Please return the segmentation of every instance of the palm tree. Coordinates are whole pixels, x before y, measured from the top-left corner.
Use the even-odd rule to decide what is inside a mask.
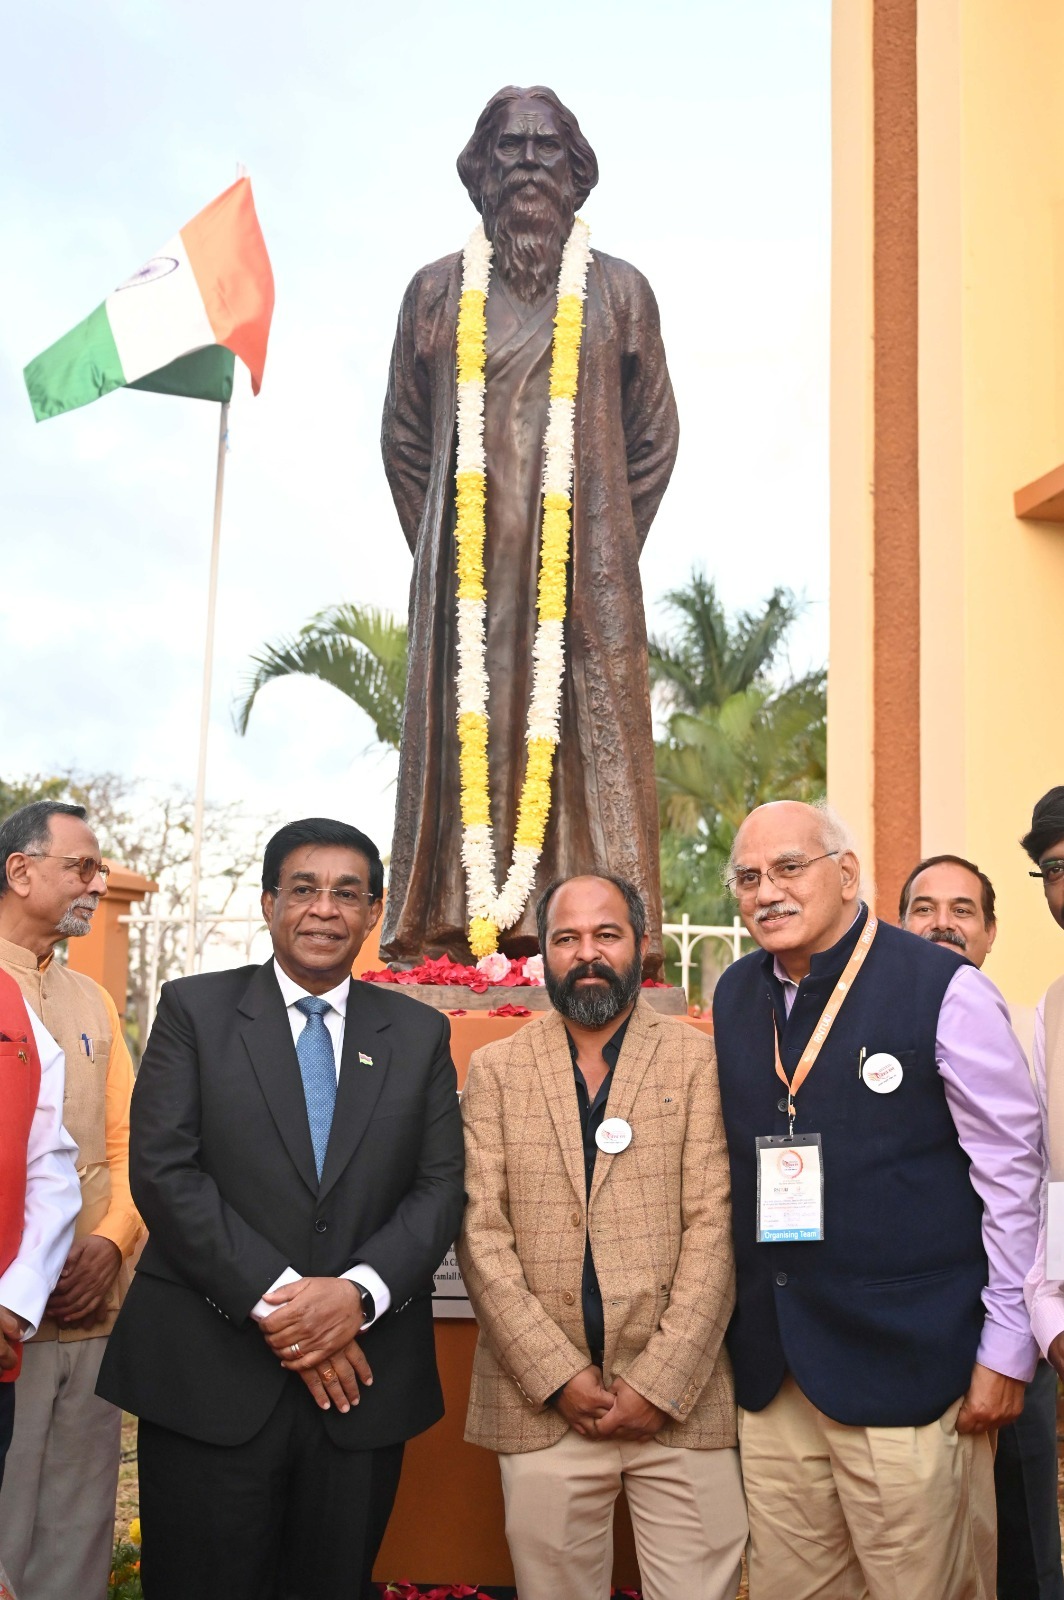
[[[826,777],[826,675],[819,671],[775,691],[757,683],[731,696],[719,707],[706,707],[699,716],[677,711],[669,720],[669,738],[657,745],[656,758],[662,819],[666,827],[687,835],[702,831],[718,839],[721,856],[726,861],[737,828],[751,808],[773,799],[817,800],[823,795]]]
[[[764,676],[801,608],[794,596],[783,588],[774,589],[760,614],[742,613],[729,620],[711,580],[697,567],[684,587],[667,592],[663,599],[676,619],[669,643],[652,636],[649,641],[651,683],[659,692],[659,701],[669,709],[698,713],[708,707],[721,707],[732,695],[744,691]]]
[[[738,827],[750,808],[772,799],[816,800],[824,795],[826,776],[826,673],[821,670],[777,681],[770,669],[801,607],[792,594],[776,588],[759,612],[728,618],[710,580],[696,570],[687,585],[665,596],[678,624],[668,643],[650,640],[650,670],[658,701],[669,712],[665,736],[655,744],[661,823],[662,891],[667,922],[686,910],[695,922],[730,923],[735,908],[720,879]],[[715,980],[718,951],[703,942],[702,998],[708,998]]]
[[[371,717],[378,742],[397,751],[400,740],[407,671],[408,639],[407,625],[381,609],[341,603],[318,612],[295,635],[266,645],[261,654],[251,658],[254,664],[234,708],[234,719],[238,732],[245,735],[253,705],[262,687],[276,679],[294,675],[314,676],[343,692]]]

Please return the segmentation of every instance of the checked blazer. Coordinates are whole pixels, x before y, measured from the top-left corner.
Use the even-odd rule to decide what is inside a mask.
[[[722,1342],[734,1302],[729,1173],[712,1043],[689,1025],[660,1015],[638,999],[614,1072],[605,1115],[627,1119],[634,1135],[625,1151],[598,1155],[587,1203],[580,1121],[572,1061],[563,1020],[553,1010],[473,1055],[463,1096],[468,1204],[457,1254],[480,1327],[467,1416],[466,1440],[507,1454],[550,1447],[568,1428],[548,1398],[590,1362],[583,1325],[581,1286],[585,1239],[589,1233],[605,1313],[604,1382],[620,1376],[670,1417],[658,1438],[666,1445],[717,1449],[737,1442],[731,1366]]]

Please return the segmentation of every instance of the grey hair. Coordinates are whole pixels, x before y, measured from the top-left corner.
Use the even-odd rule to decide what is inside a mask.
[[[856,844],[851,830],[838,813],[825,800],[808,804],[810,809],[818,815],[818,829],[824,853],[843,854],[848,852],[858,856]],[[726,884],[732,876],[736,867],[734,839],[727,862],[721,873],[722,881]],[[736,830],[736,841],[740,830]]]
[[[8,890],[7,864],[10,857],[18,853],[32,853],[42,847],[46,850],[50,842],[52,816],[69,815],[84,821],[87,815],[86,808],[80,805],[50,800],[38,800],[27,804],[9,815],[0,825],[0,897]]]
[[[836,811],[825,801],[815,802],[812,808],[819,814],[821,840],[824,850],[833,852],[858,854],[856,843],[852,832],[849,827]]]

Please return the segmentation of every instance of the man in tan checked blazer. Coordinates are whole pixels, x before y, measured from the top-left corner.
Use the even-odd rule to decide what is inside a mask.
[[[545,891],[537,912],[546,981],[553,1008],[508,1039],[475,1052],[463,1096],[468,1206],[457,1252],[479,1326],[465,1438],[499,1453],[506,1510],[506,1530],[521,1600],[606,1600],[611,1586],[613,1506],[624,1480],[646,1600],[733,1600],[747,1525],[736,1450],[736,1425],[731,1370],[722,1342],[734,1299],[728,1164],[711,1043],[685,1023],[658,1015],[640,997],[641,965],[647,946],[645,909],[637,891],[622,880],[597,876],[570,879]]]

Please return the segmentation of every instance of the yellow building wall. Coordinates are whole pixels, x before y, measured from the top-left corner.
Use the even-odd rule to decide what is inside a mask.
[[[953,850],[977,860],[998,890],[1000,936],[987,970],[1016,1006],[1030,1006],[1064,966],[1064,937],[1053,926],[1017,841],[1028,827],[1033,800],[1064,777],[1059,685],[1064,674],[1064,527],[1016,521],[1012,491],[1064,461],[1064,33],[1064,5],[1054,0],[920,0],[918,40],[920,139],[921,790],[924,852]]]
[[[1064,966],[1064,935],[1053,926],[1019,843],[1036,798],[1064,777],[1059,684],[1064,680],[1064,526],[1021,522],[1013,516],[1013,491],[1064,462],[1064,0],[918,0],[919,171],[920,773],[898,773],[898,784],[919,781],[922,853],[953,851],[973,858],[989,873],[998,891],[999,937],[987,970],[1018,1010],[1030,1007]],[[872,752],[873,525],[872,274],[873,158],[871,42],[876,0],[836,0],[833,31],[832,538],[828,773],[830,798],[856,829],[873,877]]]

